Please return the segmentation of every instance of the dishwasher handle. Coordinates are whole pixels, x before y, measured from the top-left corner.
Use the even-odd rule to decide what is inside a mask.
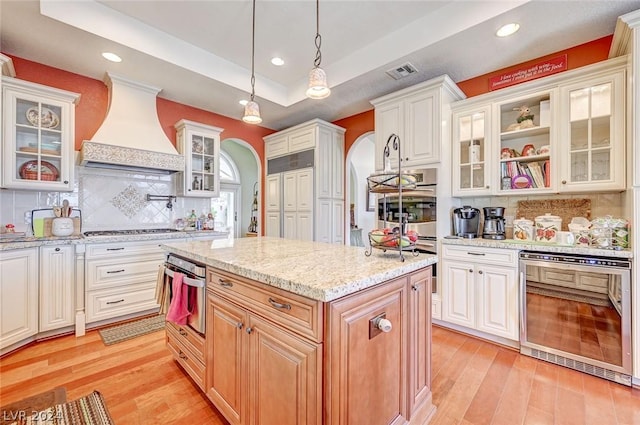
[[[200,288],[204,288],[206,286],[206,282],[203,280],[190,278],[186,276],[183,277],[183,282],[188,285],[194,287]],[[168,268],[165,268],[165,274],[170,277],[173,278],[175,273],[177,273]]]

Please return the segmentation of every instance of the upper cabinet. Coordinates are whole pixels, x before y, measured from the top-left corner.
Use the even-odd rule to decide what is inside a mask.
[[[513,195],[561,193],[576,193],[588,191],[620,191],[625,189],[625,130],[624,126],[625,108],[625,75],[628,57],[620,57],[536,80],[453,104],[452,167],[452,196]]]
[[[464,99],[464,95],[448,76],[442,76],[425,82],[370,101],[375,107],[375,168],[379,171],[387,168],[398,169],[398,157],[386,158],[389,163],[385,164],[383,158],[384,147],[390,135],[397,134],[401,142],[401,159],[403,168],[419,168],[440,162],[440,147],[443,142],[448,139],[448,127],[440,125],[449,114],[448,105],[453,101]]]
[[[3,122],[2,165],[2,187],[16,189],[64,191],[72,191],[74,184],[74,147],[75,105],[79,100],[79,94],[3,76],[2,80]]]
[[[220,134],[224,129],[186,120],[181,120],[176,123],[178,151],[185,156],[185,171],[179,174],[177,181],[178,193],[183,196],[194,197],[205,197],[210,198],[219,196],[220,184],[220,172],[219,168],[220,156]]]
[[[561,145],[560,157],[563,165],[560,169],[560,190],[568,190],[573,192],[584,191],[625,189],[624,144],[624,71],[560,86],[562,123],[560,130],[560,140],[565,141]]]

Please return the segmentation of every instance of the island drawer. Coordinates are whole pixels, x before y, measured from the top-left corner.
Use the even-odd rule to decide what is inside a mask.
[[[322,342],[323,303],[318,301],[247,279],[210,267],[207,271],[207,289],[215,294],[235,302],[243,307],[264,317],[302,336],[317,342]]]
[[[509,249],[491,248],[471,246],[454,245],[443,245],[441,258],[450,259],[454,259],[478,262],[490,264],[509,266],[517,266],[518,260],[518,251]]]
[[[190,376],[200,388],[201,390],[206,392],[205,385],[205,367],[204,362],[198,360],[197,356],[181,342],[183,341],[167,328],[166,339],[167,346],[176,360]]]
[[[166,324],[166,330],[167,334],[171,334],[174,339],[181,341],[182,344],[193,353],[198,360],[204,364],[205,360],[204,355],[204,348],[205,342],[204,338],[188,326],[183,326],[167,321]]]

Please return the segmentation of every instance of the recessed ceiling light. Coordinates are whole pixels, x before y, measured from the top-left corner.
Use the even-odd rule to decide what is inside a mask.
[[[243,99],[239,101],[239,104],[243,106],[247,106],[246,105],[248,102],[248,100]]]
[[[519,24],[515,23],[511,23],[503,26],[497,30],[496,35],[499,37],[505,37],[513,34],[519,30]]]
[[[276,66],[281,66],[285,63],[283,59],[279,57],[275,57],[271,59],[271,63]]]
[[[122,62],[122,60],[117,54],[109,52],[103,52],[102,55],[104,58],[110,61],[120,63],[118,62]]]

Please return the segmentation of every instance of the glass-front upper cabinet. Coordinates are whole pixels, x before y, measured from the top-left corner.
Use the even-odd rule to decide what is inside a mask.
[[[487,160],[490,156],[491,114],[491,108],[489,104],[485,107],[453,112],[453,165],[452,169],[453,189],[453,196],[475,196],[491,193],[490,178],[490,166]]]
[[[611,75],[561,87],[561,95],[563,100],[562,119],[562,139],[566,141],[563,154],[563,167],[560,167],[560,191],[623,190],[625,185],[624,142],[624,70]]]
[[[538,193],[550,192],[553,188],[553,169],[556,159],[554,149],[554,130],[553,112],[557,90],[551,89],[525,95],[515,98],[511,98],[496,104],[495,109],[498,119],[499,135],[498,150],[494,153],[498,160],[499,180],[498,194],[515,195],[534,192]]]
[[[74,147],[74,127],[75,105],[79,99],[79,94],[61,90],[8,77],[2,77],[3,112],[2,179],[2,187],[19,189],[38,190],[71,191],[74,185],[74,163],[73,159]]]
[[[178,190],[182,196],[205,197],[211,198],[219,196],[220,184],[220,172],[219,168],[220,154],[220,134],[224,129],[185,120],[181,120],[176,124],[178,149],[185,157],[185,171],[178,177]]]

